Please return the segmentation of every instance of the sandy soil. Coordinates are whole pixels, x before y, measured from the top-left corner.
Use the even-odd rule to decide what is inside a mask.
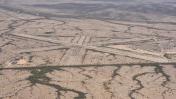
[[[29,15],[22,14],[18,14],[1,10],[0,13],[0,99],[176,99],[176,62],[176,37],[175,32],[176,34],[175,24],[169,23],[136,23],[119,21],[87,19],[69,19],[65,18],[55,19],[51,19]]]

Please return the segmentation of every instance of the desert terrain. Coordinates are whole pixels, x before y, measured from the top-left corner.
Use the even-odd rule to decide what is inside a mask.
[[[133,2],[126,0],[117,0],[118,2],[114,0],[107,1],[105,0],[90,0],[88,5],[85,0],[71,1],[73,0],[39,0],[37,1],[33,0],[29,1],[25,0],[0,0],[0,99],[176,99],[176,16],[174,12],[176,8],[176,3],[172,2],[173,0],[166,1],[162,0],[151,1],[149,0],[144,1],[136,0]],[[150,8],[154,6],[157,8]],[[160,8],[161,6],[166,8]]]

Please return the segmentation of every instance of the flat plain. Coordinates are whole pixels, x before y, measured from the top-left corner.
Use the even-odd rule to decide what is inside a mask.
[[[67,13],[62,14],[60,10],[58,14],[52,11],[54,10],[47,11],[52,7],[45,4],[50,4],[49,2],[41,4],[33,4],[32,1],[22,5],[10,4],[4,0],[0,5],[0,99],[175,99],[176,97],[176,22],[175,15],[166,16],[157,20],[151,19],[149,12],[148,12],[145,19],[134,16],[130,18],[119,19],[115,14],[116,18],[107,18],[99,17],[103,14],[90,15],[89,18],[82,17],[86,13],[77,10],[84,6],[76,4],[72,5],[73,1],[69,0],[64,2],[64,7],[69,7],[73,10],[78,11],[77,15],[82,16],[78,17],[73,14],[68,15],[66,8],[62,11]],[[94,12],[95,10],[94,6],[90,5],[84,8],[83,10],[89,11],[91,7]],[[51,4],[54,9],[61,9],[63,6]],[[40,9],[33,11],[29,5],[40,7]],[[91,3],[102,3],[98,0],[96,0]],[[159,14],[163,14],[165,11],[161,10]],[[144,15],[147,13],[140,13],[139,16]],[[80,1],[77,3],[85,3],[85,1]],[[107,4],[115,2],[110,0]],[[119,10],[118,7],[112,7]],[[127,9],[120,6],[121,9]],[[61,4],[61,0],[57,1]],[[15,0],[19,2],[21,0]],[[22,10],[21,7],[25,7]],[[100,9],[104,9],[101,6]],[[102,12],[107,12],[103,10]]]

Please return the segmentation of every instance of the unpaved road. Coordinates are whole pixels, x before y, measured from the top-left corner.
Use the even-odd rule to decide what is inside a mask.
[[[60,16],[47,11],[43,11],[45,12],[28,10],[28,8],[19,10],[10,8],[8,2],[6,2],[8,6],[0,5],[1,10],[0,11],[0,99],[175,99],[176,97],[176,29],[175,18],[169,19],[162,19],[158,21],[144,22],[135,20],[131,21],[123,21],[100,18],[86,18],[81,17],[77,18],[59,17]],[[39,13],[36,17],[36,12]]]

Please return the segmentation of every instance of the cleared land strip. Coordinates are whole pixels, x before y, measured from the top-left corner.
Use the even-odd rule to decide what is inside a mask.
[[[80,44],[74,43],[67,43],[63,41],[61,41],[54,39],[43,37],[36,36],[25,34],[23,34],[11,33],[11,35],[20,37],[32,39],[42,41],[48,42],[56,44],[60,44],[66,46],[80,46]],[[75,42],[74,40],[73,42]],[[78,38],[78,40],[79,40],[79,39]]]
[[[72,64],[82,64],[82,61],[85,59],[83,58],[86,52],[86,49],[81,47],[71,47],[66,53],[61,60],[60,64],[61,62],[62,66],[64,64],[69,64],[67,65]],[[86,36],[76,36],[73,40],[72,42],[74,46],[74,44],[77,44],[82,45],[84,41],[86,38]]]
[[[43,37],[39,37],[25,34],[13,34],[11,35],[17,36],[33,39],[37,40],[50,42],[53,43],[61,44],[65,46],[73,46],[82,47],[87,49],[94,50],[102,52],[109,53],[113,54],[126,56],[134,58],[146,60],[154,62],[168,62],[168,59],[166,58],[161,54],[157,54],[153,53],[153,55],[151,52],[143,51],[134,50],[129,48],[120,48],[122,47],[116,48],[104,47],[90,46],[86,45],[82,45],[75,43],[67,43],[56,40],[51,39]]]
[[[19,34],[15,33],[11,33],[11,35],[20,37],[32,39],[42,41],[44,41],[57,44],[64,44],[66,42],[63,42],[56,40],[44,37],[35,36],[26,34],[22,34],[18,33]]]
[[[153,39],[149,38],[151,39],[147,38],[133,38],[133,39],[119,40],[114,40],[113,42],[113,40],[105,42],[101,42],[95,43],[92,45],[101,46],[105,46],[111,44],[122,44],[131,42],[144,41],[148,41]]]
[[[129,49],[125,49],[119,48],[120,49],[116,48],[102,47],[88,46],[87,45],[87,49],[90,49],[103,52],[114,54],[126,56],[134,58],[146,60],[154,62],[168,62],[168,59],[162,56],[163,55],[158,55],[144,52],[140,52],[133,50]]]
[[[70,47],[68,46],[51,46],[49,47],[44,47],[36,48],[28,49],[24,49],[17,51],[17,53],[21,53],[34,52],[46,51],[51,50],[64,49],[68,49]]]
[[[176,51],[174,52],[167,52],[164,54],[175,55],[176,55]]]

